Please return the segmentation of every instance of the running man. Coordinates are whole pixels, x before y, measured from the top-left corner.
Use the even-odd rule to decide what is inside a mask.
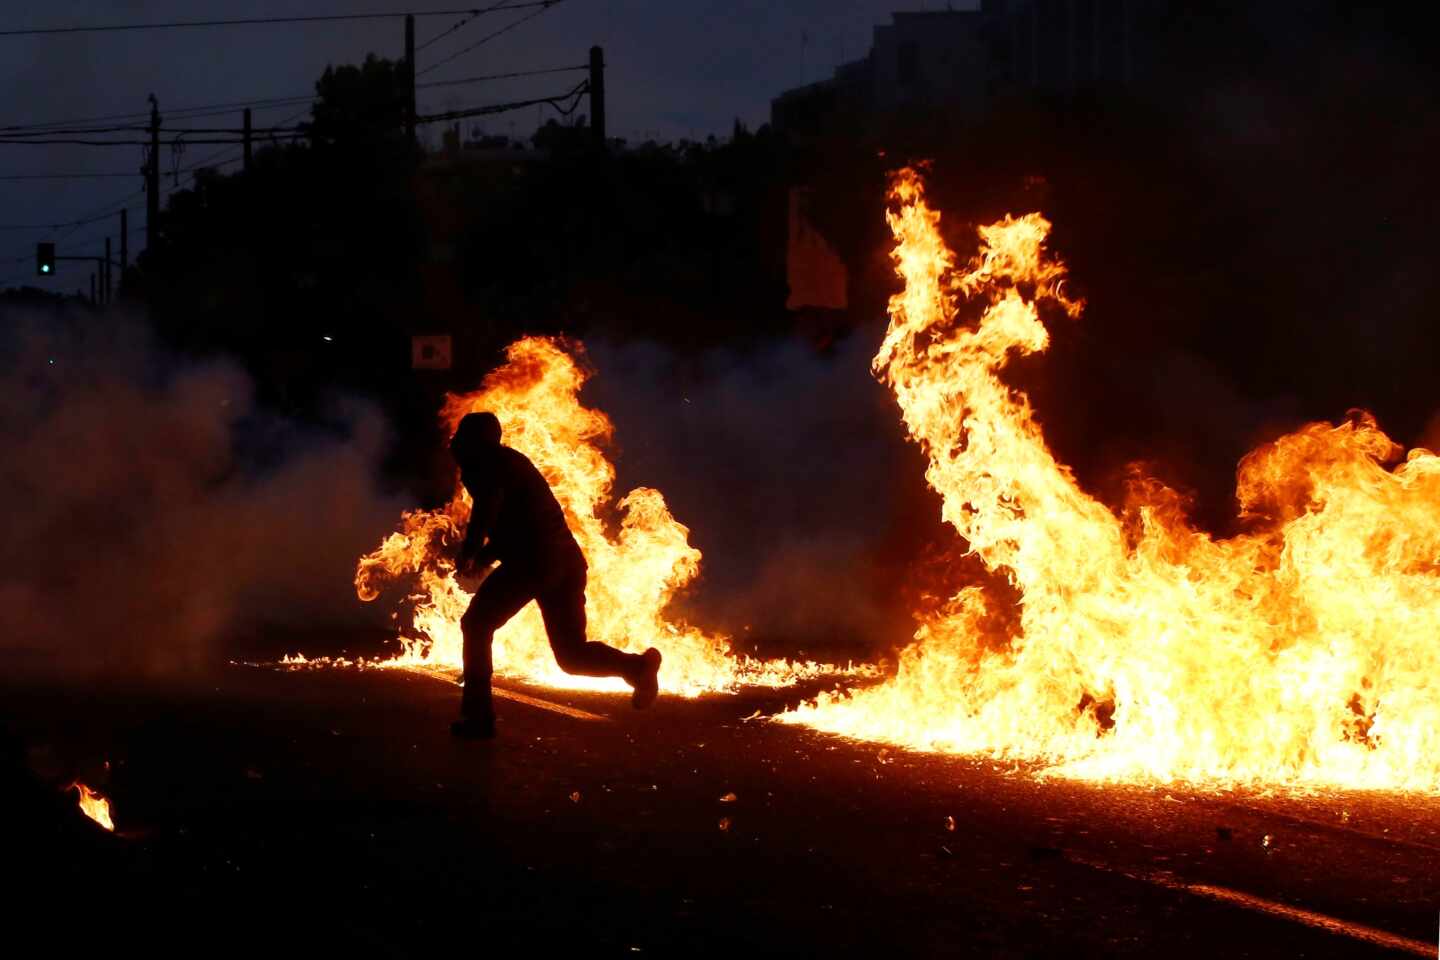
[[[587,563],[546,480],[526,456],[501,444],[501,425],[494,413],[470,413],[461,420],[449,445],[472,501],[472,512],[457,561],[457,572],[466,575],[500,563],[483,581],[462,619],[464,676],[461,716],[451,727],[456,736],[469,739],[492,738],[496,730],[491,690],[493,634],[532,600],[537,601],[557,664],[567,673],[595,677],[619,676],[633,687],[632,704],[639,710],[650,706],[658,695],[659,651],[651,647],[642,654],[628,654],[601,643],[587,641],[585,601]]]

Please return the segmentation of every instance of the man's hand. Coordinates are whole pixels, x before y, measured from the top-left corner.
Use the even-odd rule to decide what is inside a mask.
[[[461,543],[455,559],[455,567],[457,576],[465,577],[474,574],[478,550],[473,549],[468,539]]]
[[[495,559],[489,543],[473,553],[463,544],[456,558],[456,574],[460,577],[470,577],[478,574],[490,566]]]
[[[473,557],[469,556],[462,552],[455,560],[455,572],[457,577],[464,578],[472,576],[474,572],[475,562]]]

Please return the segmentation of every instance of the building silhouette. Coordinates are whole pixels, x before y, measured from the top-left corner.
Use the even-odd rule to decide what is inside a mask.
[[[771,122],[777,131],[798,139],[834,133],[879,133],[894,118],[925,116],[961,120],[975,118],[1019,95],[1057,99],[1114,96],[1154,73],[1157,58],[1149,40],[1165,4],[1154,0],[974,0],[966,9],[893,13],[890,23],[875,26],[871,49],[864,58],[838,66],[830,78],[782,93],[772,101]]]

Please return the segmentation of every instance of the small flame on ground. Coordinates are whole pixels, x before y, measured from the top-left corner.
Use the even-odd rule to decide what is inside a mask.
[[[910,435],[928,455],[927,481],[942,496],[943,515],[990,571],[1007,579],[1020,598],[1014,610],[975,585],[917,614],[921,624],[892,679],[868,689],[825,696],[779,718],[841,734],[925,749],[1037,762],[1052,771],[1090,779],[1440,791],[1440,487],[1440,458],[1425,449],[1402,453],[1366,413],[1338,425],[1316,422],[1249,453],[1238,466],[1237,497],[1252,532],[1221,541],[1189,525],[1180,495],[1136,470],[1125,508],[1118,516],[1085,492],[1049,449],[1026,396],[1000,379],[1009,357],[1043,351],[1049,339],[1039,306],[1076,317],[1083,306],[1064,294],[1065,266],[1044,248],[1051,224],[1035,213],[979,227],[979,253],[963,266],[945,244],[917,173],[896,174],[887,218],[896,241],[893,257],[905,287],[890,302],[891,323],[874,362],[875,373],[895,394]]]
[[[97,791],[76,780],[71,786],[79,792],[79,807],[85,815],[108,831],[114,831],[114,824],[111,815],[109,800]]]

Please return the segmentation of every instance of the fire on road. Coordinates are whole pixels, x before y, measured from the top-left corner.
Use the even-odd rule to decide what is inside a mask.
[[[471,918],[497,950],[531,945],[539,923],[550,941],[612,952],[686,950],[705,955],[783,951],[944,956],[962,945],[990,955],[1155,956],[1418,955],[1434,934],[1440,810],[1431,800],[1352,792],[1307,796],[1156,789],[1035,777],[1038,769],[854,743],[743,717],[780,712],[806,691],[665,700],[643,715],[608,694],[516,689],[500,701],[501,738],[493,744],[455,744],[443,733],[453,706],[453,686],[405,671],[278,671],[238,667],[227,671],[197,710],[195,693],[118,691],[90,697],[79,710],[50,690],[9,691],[21,729],[48,730],[63,703],[73,739],[49,749],[113,760],[105,792],[120,803],[118,848],[47,860],[38,870],[83,869],[92,885],[111,877],[109,908],[138,915],[153,901],[183,906],[170,938],[241,913],[247,919],[238,941],[284,935],[286,942],[359,944],[362,952],[413,953],[448,941],[456,915]],[[333,930],[336,915],[357,916],[356,924]]]
[[[1308,426],[1253,451],[1239,463],[1236,493],[1248,531],[1222,540],[1188,522],[1182,495],[1136,468],[1124,508],[1115,513],[1083,489],[1050,449],[1029,400],[1002,377],[1012,357],[1044,351],[1050,341],[1042,310],[1055,322],[1078,322],[1084,304],[1066,293],[1067,268],[1046,246],[1051,224],[1037,212],[978,228],[979,250],[963,264],[946,244],[918,172],[904,169],[892,186],[893,261],[904,288],[890,300],[890,326],[874,359],[874,372],[894,392],[907,431],[930,458],[926,479],[943,501],[943,515],[985,567],[1019,594],[1012,602],[975,583],[916,612],[919,628],[887,680],[860,692],[822,695],[783,719],[852,737],[922,749],[1042,764],[1065,775],[1096,780],[1293,788],[1376,788],[1434,793],[1440,790],[1440,701],[1431,680],[1439,669],[1440,458],[1426,450],[1402,451],[1367,414]],[[827,673],[821,664],[762,661],[735,654],[727,640],[670,618],[670,598],[698,575],[701,557],[657,490],[641,488],[612,503],[613,466],[602,449],[613,431],[609,419],[577,399],[588,373],[576,346],[529,337],[510,346],[505,363],[474,393],[449,397],[439,416],[449,430],[467,413],[491,410],[512,442],[545,474],[591,567],[586,608],[593,638],[635,653],[654,645],[666,656],[662,684],[671,695],[692,696],[750,685],[789,686]],[[355,581],[361,599],[372,600],[394,579],[413,584],[404,652],[393,663],[455,669],[461,665],[460,619],[472,594],[456,578],[452,554],[471,505],[459,486],[446,508],[405,513],[399,530],[360,560]],[[553,663],[538,612],[531,606],[496,634],[497,671],[553,687],[603,689],[606,682],[567,676]],[[617,533],[601,519],[612,508],[621,514]]]

